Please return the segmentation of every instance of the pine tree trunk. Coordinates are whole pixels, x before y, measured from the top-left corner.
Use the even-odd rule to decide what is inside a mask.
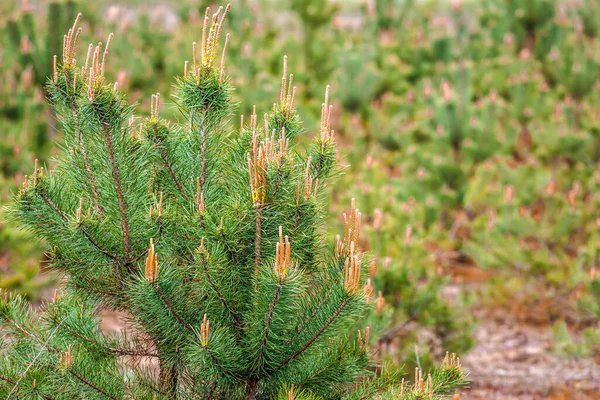
[[[245,396],[245,400],[254,400],[256,396],[258,387],[258,380],[252,380],[247,383]]]
[[[177,399],[177,372],[175,366],[169,367],[162,361],[159,369],[160,379],[161,383],[162,381],[163,388],[168,395],[168,398],[173,399]]]

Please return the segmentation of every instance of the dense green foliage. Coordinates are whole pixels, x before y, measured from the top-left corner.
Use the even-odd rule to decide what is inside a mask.
[[[234,132],[226,125],[234,110],[230,80],[224,71],[229,34],[220,50],[219,41],[229,6],[205,17],[201,43],[193,43],[192,62],[186,62],[183,75],[177,79],[174,103],[181,115],[176,122],[160,118],[160,94],[152,95],[150,116],[138,122],[119,85],[108,82],[106,68],[112,33],[105,45],[89,46],[85,63],[77,63],[76,54],[82,29],[77,27],[81,14],[65,37],[61,60],[56,59],[46,90],[63,131],[63,152],[50,172],[36,162],[32,176],[25,177],[11,214],[48,245],[48,265],[66,276],[65,285],[36,317],[20,296],[6,295],[0,300],[0,328],[4,338],[0,355],[0,393],[8,398],[97,399],[296,398],[350,399],[367,398],[444,398],[466,383],[457,358],[449,357],[426,378],[418,371],[413,386],[400,385],[370,359],[370,338],[382,328],[385,316],[383,298],[373,301],[373,286],[361,264],[367,259],[360,248],[361,215],[354,203],[344,218],[344,230],[333,246],[326,246],[322,236],[323,194],[336,163],[336,145],[331,123],[332,108],[327,88],[318,132],[304,150],[297,146],[304,129],[294,108],[296,90],[285,59],[279,102],[261,119],[255,112]],[[108,308],[125,314],[127,333],[102,333],[98,313]]]

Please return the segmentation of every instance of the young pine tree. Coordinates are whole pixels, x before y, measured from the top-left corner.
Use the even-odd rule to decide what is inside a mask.
[[[240,132],[229,132],[226,125],[234,109],[230,96],[232,89],[224,67],[228,36],[221,51],[218,43],[228,7],[210,15],[207,9],[200,45],[193,44],[193,58],[179,78],[174,102],[181,112],[181,122],[171,124],[159,117],[160,96],[153,96],[151,116],[136,126],[132,108],[117,87],[108,83],[105,72],[110,37],[105,45],[90,46],[83,69],[74,58],[80,30],[76,23],[64,39],[63,56],[47,86],[53,106],[61,119],[64,133],[64,154],[50,174],[37,167],[18,195],[12,215],[49,244],[51,265],[66,275],[66,288],[35,317],[19,297],[5,295],[0,302],[0,318],[3,341],[0,352],[0,396],[17,399],[165,399],[370,398],[403,394],[401,398],[448,394],[464,380],[457,363],[448,360],[427,382],[421,378],[415,388],[390,387],[388,378],[374,378],[368,353],[369,327],[356,333],[369,306],[371,286],[365,291],[358,240],[360,232],[360,213],[353,207],[346,218],[345,231],[333,250],[325,248],[319,231],[323,212],[322,190],[335,162],[335,143],[329,121],[331,109],[325,94],[320,131],[306,152],[295,151],[294,140],[304,131],[293,108],[295,89],[284,65],[280,100],[262,120],[254,112],[247,123],[242,120]],[[101,332],[99,310],[116,309],[125,315],[127,330],[116,335]]]

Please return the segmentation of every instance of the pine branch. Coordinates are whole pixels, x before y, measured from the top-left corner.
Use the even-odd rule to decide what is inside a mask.
[[[129,350],[110,347],[103,344],[89,337],[85,336],[78,332],[65,325],[63,328],[70,334],[82,341],[103,349],[106,352],[118,356],[145,357],[157,358],[160,356],[155,353],[142,352],[138,352]],[[56,318],[52,318],[53,323],[57,323]]]
[[[86,147],[85,146],[84,139],[79,122],[79,115],[76,106],[76,102],[73,102],[71,107],[73,120],[75,125],[75,136],[77,137],[80,148],[88,180],[90,184],[90,188],[92,192],[94,200],[94,207],[95,207],[99,217],[102,220],[104,216],[103,210],[100,203],[100,198],[95,178],[93,174],[91,164],[88,156]]]
[[[322,151],[321,153],[320,151],[318,161],[316,166],[314,174],[312,176],[313,179],[318,178],[324,166],[325,162],[325,155]]]
[[[100,252],[114,261],[119,261],[119,258],[113,255],[106,250],[103,249],[100,245],[87,231],[80,223],[80,227],[85,236],[92,245]]]
[[[210,349],[207,348],[205,349],[211,359],[214,363],[217,368],[224,374],[233,378],[236,378],[236,376],[230,372],[225,369],[221,364],[221,363],[217,358],[210,350]]]
[[[258,362],[260,363],[264,352],[270,329],[273,316],[274,309],[280,294],[282,286],[281,282],[278,281],[278,283],[268,310],[268,311],[263,332],[263,335],[259,349],[257,357]]]
[[[187,200],[187,196],[174,170],[172,165],[169,160],[167,155],[166,150],[163,146],[159,146],[160,152],[165,166],[177,188],[184,200]]]
[[[54,203],[47,195],[44,191],[38,190],[36,186],[35,191],[54,212],[66,223],[68,223],[69,219]],[[106,250],[102,248],[99,244],[87,231],[84,227],[80,225],[82,231],[85,236],[92,245],[100,252],[113,260],[117,261],[119,258],[113,255]]]
[[[91,166],[88,155],[83,142],[83,137],[80,143],[81,143],[81,150],[86,171],[94,199],[94,207],[95,207],[99,217],[101,221],[104,216],[103,210],[100,204],[100,199],[98,191],[96,184],[95,178],[92,171]]]
[[[286,365],[297,357],[309,348],[333,322],[348,304],[351,298],[350,296],[347,296],[333,314],[322,327],[318,330],[316,334],[311,337],[303,346],[291,355],[284,360],[279,364],[278,369]]]
[[[318,297],[322,300],[318,304],[326,304],[329,300],[333,294],[334,286],[329,286],[326,290],[325,294]],[[321,309],[318,305],[313,310],[308,318],[304,318],[305,323],[309,323],[314,320],[317,315]],[[287,342],[287,344],[292,343],[296,340],[298,335],[301,333],[304,326],[299,324],[296,330],[295,335],[290,338]]]
[[[128,258],[131,247],[129,228],[126,211],[126,205],[119,175],[118,167],[117,163],[109,125],[107,121],[102,121],[103,130],[111,167],[112,174],[117,194],[121,219],[123,237],[124,251],[125,258]],[[135,272],[131,266],[129,269],[132,274]]]
[[[296,215],[296,218],[294,224],[292,228],[289,236],[291,241],[292,239],[293,241],[296,232],[300,224],[302,215],[301,208],[299,207],[297,207],[295,215]]]
[[[282,173],[281,164],[277,169],[277,173],[276,177],[273,191],[272,196],[273,200],[275,198],[279,189],[281,183],[282,177]]]
[[[223,305],[228,311],[233,319],[235,324],[238,328],[242,326],[242,323],[235,311],[231,308],[221,292],[219,290],[216,285],[212,279],[208,270],[208,266],[206,261],[202,259],[201,263],[207,280],[219,299]]]
[[[254,274],[257,275],[258,271],[261,261],[262,243],[262,228],[263,210],[263,206],[259,204],[255,207],[256,213],[255,247],[254,268]]]
[[[166,361],[162,359],[158,361],[160,361],[159,374],[159,378],[162,383],[165,387],[167,395],[175,400],[177,397],[178,377],[178,373],[175,365],[169,367],[165,365]]]
[[[68,372],[79,381],[92,389],[97,392],[103,395],[112,400],[121,400],[120,398],[113,396],[107,392],[97,385],[77,373],[71,368],[70,369],[69,367]]]
[[[4,317],[6,321],[7,321],[15,328],[24,335],[29,337],[41,344],[42,342],[38,337],[24,328],[13,319],[8,317],[8,315],[4,314]]]
[[[147,382],[146,379],[139,379],[138,382],[144,387],[148,389],[153,392],[163,396],[167,396],[167,393],[159,388],[154,387],[151,383]]]
[[[45,349],[50,350],[51,347],[47,345],[51,339],[55,334],[64,321],[64,318],[54,329],[50,334],[46,340],[43,344],[40,339],[32,335],[31,336],[35,338],[41,344],[41,348],[30,363],[27,366],[19,378],[14,385],[12,390],[9,393],[6,400],[8,400],[15,391],[18,390],[18,386],[29,370],[34,364]],[[14,324],[17,325],[19,324]]]
[[[77,288],[94,293],[96,293],[105,297],[115,297],[117,298],[126,295],[122,292],[118,291],[107,291],[98,289],[97,287],[89,282],[79,282],[78,280],[74,280],[70,282]]]
[[[152,286],[155,290],[162,302],[169,310],[181,325],[190,333],[195,334],[194,329],[189,324],[177,311],[173,305],[170,301],[164,294],[158,284],[153,284]]]
[[[159,143],[158,145],[161,155],[163,162],[173,181],[184,200],[187,200],[187,196],[183,187],[179,179],[176,174],[170,161],[166,150],[162,143]],[[157,127],[157,123],[153,123],[153,127],[156,138],[159,136]]]
[[[206,118],[207,117],[203,116],[201,132],[200,138],[201,142],[200,149],[200,190],[204,192],[204,185],[206,181],[206,177],[207,173],[206,168],[206,161],[207,153],[206,155],[207,145],[206,131],[207,129]]]

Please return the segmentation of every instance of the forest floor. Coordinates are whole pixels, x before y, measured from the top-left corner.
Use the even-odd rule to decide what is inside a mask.
[[[470,372],[471,388],[460,398],[467,400],[568,400],[585,400],[600,399],[600,361],[593,359],[561,356],[552,351],[554,339],[550,326],[529,325],[519,322],[507,312],[486,310],[479,317],[481,322],[475,331],[476,345],[461,359],[465,368]]]

